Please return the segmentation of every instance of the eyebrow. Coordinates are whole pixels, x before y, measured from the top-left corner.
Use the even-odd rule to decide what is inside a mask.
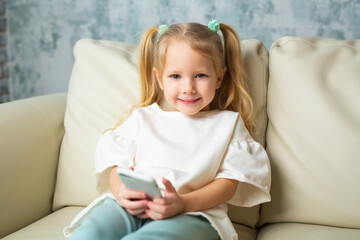
[[[195,72],[197,73],[206,72],[210,72],[210,70],[205,68],[198,68],[200,69],[195,69],[194,73]],[[182,71],[174,68],[172,69],[167,69],[166,72],[180,72]],[[165,73],[165,70],[164,71]]]

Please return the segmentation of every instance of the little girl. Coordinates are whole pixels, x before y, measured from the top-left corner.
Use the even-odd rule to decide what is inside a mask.
[[[105,132],[99,141],[96,152],[95,165],[98,190],[104,194],[82,211],[64,231],[66,236],[75,239],[196,239],[237,239],[237,235],[227,215],[227,203],[239,206],[250,207],[270,200],[270,167],[266,153],[260,144],[254,141],[251,136],[253,121],[252,117],[253,105],[246,86],[239,39],[235,31],[227,25],[211,20],[208,26],[195,23],[179,24],[151,28],[143,36],[140,46],[140,69],[142,85],[142,99],[129,118],[119,126]],[[148,200],[145,193],[125,188],[116,172],[117,167],[134,170],[139,173],[153,177],[163,192],[163,197]],[[217,32],[222,31],[223,43]],[[168,107],[164,108],[164,102]]]

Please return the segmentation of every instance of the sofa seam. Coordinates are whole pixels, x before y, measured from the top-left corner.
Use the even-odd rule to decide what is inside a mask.
[[[268,119],[266,110],[267,108],[267,97],[268,77],[268,70],[269,72],[268,64],[266,64],[263,54],[261,54],[262,48],[262,47],[266,48],[260,40],[257,40],[257,51],[258,55],[262,61],[262,65],[264,70],[262,78],[266,80],[263,83],[263,87],[264,91],[263,94],[265,96],[263,101],[262,102],[263,107],[264,105],[264,109],[262,109],[262,116],[265,123],[265,127],[264,128],[261,132],[262,132],[261,136],[264,143],[264,150],[266,147],[266,131],[268,123]]]
[[[264,143],[264,149],[266,149],[267,144],[266,137],[266,133],[268,124],[267,105],[268,91],[269,73],[269,58],[268,56],[267,64],[265,63],[264,58],[261,54],[258,55],[261,56],[261,57],[264,70],[263,77],[266,80],[263,82],[264,86],[263,85],[264,93],[264,98],[263,105],[264,103],[263,115],[265,123],[262,136]],[[260,47],[265,46],[259,42],[260,43]]]

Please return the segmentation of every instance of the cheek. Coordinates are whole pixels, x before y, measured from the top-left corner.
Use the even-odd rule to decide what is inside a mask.
[[[202,92],[207,94],[211,95],[215,94],[216,88],[216,84],[212,82],[206,82],[202,83],[199,87],[199,89],[202,89]]]
[[[165,96],[170,96],[177,95],[177,87],[175,83],[168,81],[164,81],[164,89],[163,89]]]

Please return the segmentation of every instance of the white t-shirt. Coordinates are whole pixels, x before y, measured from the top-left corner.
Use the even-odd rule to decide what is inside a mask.
[[[104,195],[94,201],[75,218],[70,226],[63,230],[68,237],[74,228],[79,225],[85,214],[107,197],[113,197],[109,190],[108,179],[111,168],[115,165],[128,169],[131,165],[138,172],[154,177],[162,192],[165,188],[161,181],[162,177],[169,179],[176,190],[181,194],[196,190],[219,178],[235,179],[239,181],[237,192],[228,203],[239,206],[250,207],[270,200],[270,165],[266,152],[260,144],[254,141],[248,132],[239,114],[231,111],[221,111],[217,110],[200,112],[192,116],[188,116],[178,112],[164,111],[155,103],[149,106],[135,110],[129,118],[120,126],[114,130],[106,131],[100,139],[95,153],[95,172],[97,183],[97,190]],[[206,217],[222,239],[237,239],[237,235],[230,220],[227,215],[227,205],[225,203],[206,211],[186,213]]]

